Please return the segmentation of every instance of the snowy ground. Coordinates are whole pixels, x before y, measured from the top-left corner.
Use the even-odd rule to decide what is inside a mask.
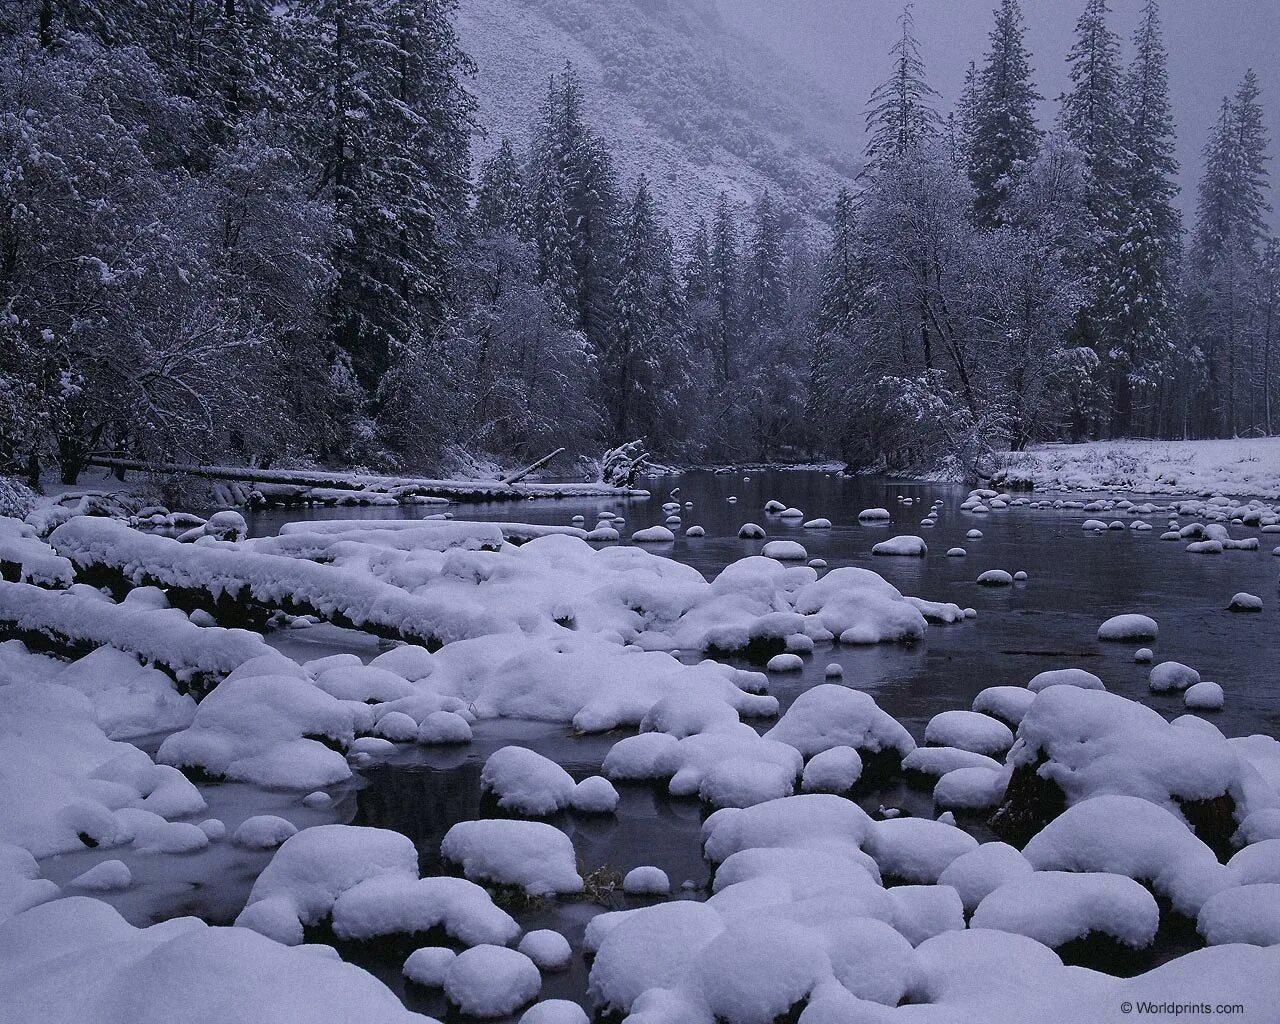
[[[1033,484],[1037,492],[1131,492],[1137,494],[1208,495],[1214,494],[1271,499],[1280,498],[1280,437],[1252,439],[1186,441],[1103,441],[1069,445],[1051,444],[1001,456],[993,486],[1015,487]]]
[[[70,1022],[423,1020],[358,963],[389,964],[409,997],[429,993],[451,1020],[584,1024],[590,1014],[635,1024],[967,1023],[975,1020],[1122,1021],[1135,1003],[1144,1019],[1173,1020],[1206,1003],[1198,1019],[1274,1022],[1280,959],[1280,742],[1268,735],[1226,736],[1212,715],[1245,695],[1167,657],[1157,608],[1089,618],[1086,641],[1131,650],[1152,700],[1114,693],[1104,664],[1057,656],[1052,670],[981,691],[968,707],[936,705],[914,734],[842,672],[841,651],[921,647],[975,619],[974,609],[926,598],[943,561],[999,594],[1031,593],[1038,580],[929,552],[931,532],[946,527],[981,556],[983,524],[1040,509],[1041,501],[983,489],[958,504],[852,510],[836,525],[778,500],[728,514],[766,524],[721,538],[740,552],[710,578],[670,554],[709,542],[686,495],[670,493],[657,526],[635,531],[613,509],[562,527],[439,520],[305,520],[252,540],[238,512],[198,517],[85,505],[0,523],[0,743],[0,1020]],[[1177,553],[1192,574],[1270,557],[1259,541],[1280,535],[1280,508],[1219,498],[1162,504],[1109,500],[1050,503],[1084,523],[1073,536],[1122,538]],[[425,850],[397,829],[344,824],[364,773],[428,752],[461,751],[486,750],[475,784],[478,811],[460,816]],[[696,842],[712,874],[704,889],[657,867],[680,822],[647,837],[652,857],[612,884],[582,861],[575,838],[610,829],[645,791],[708,813]],[[920,530],[874,543],[868,561],[914,581],[907,595],[873,569],[807,557],[832,529],[884,530],[921,515]],[[574,774],[503,729],[532,719],[601,754]],[[528,907],[574,908],[586,927],[567,935],[525,916]],[[1222,612],[1260,624],[1270,599],[1240,592]],[[573,1002],[546,997],[573,963],[586,973]],[[797,690],[787,681],[813,663],[831,662],[824,682]],[[912,786],[920,795],[889,807],[866,796]],[[1149,704],[1184,699],[1172,722]]]

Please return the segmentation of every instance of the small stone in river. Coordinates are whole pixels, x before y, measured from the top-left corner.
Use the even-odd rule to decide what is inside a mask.
[[[315,791],[304,797],[303,802],[305,806],[312,808],[318,808],[328,806],[332,801],[332,797],[327,793],[323,791]]]
[[[829,663],[825,669],[825,677],[838,679],[843,678],[844,672],[843,667],[837,663]]]
[[[1024,571],[1018,571],[1013,574],[1013,579],[1018,582],[1026,582],[1029,578],[1028,574]]]
[[[1137,650],[1134,655],[1134,661],[1137,663],[1150,663],[1154,658],[1154,652],[1149,648],[1144,647]]]

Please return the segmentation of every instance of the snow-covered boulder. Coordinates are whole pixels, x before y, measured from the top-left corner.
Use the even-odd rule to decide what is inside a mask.
[[[1104,873],[1075,873],[1055,871],[1038,871],[1017,876],[994,890],[981,901],[972,916],[971,926],[976,929],[993,929],[1026,936],[1055,949],[1073,941],[1104,935],[1134,949],[1144,949],[1153,942],[1159,926],[1159,909],[1153,896],[1138,883],[1124,876]]]
[[[1097,636],[1099,640],[1115,642],[1135,641],[1144,642],[1156,640],[1159,632],[1157,621],[1148,616],[1135,613],[1128,613],[1110,617],[1099,627]]]
[[[912,535],[901,535],[875,544],[872,549],[872,555],[885,556],[925,557],[928,551],[927,546],[922,538]]]
[[[1012,746],[1014,737],[1008,726],[992,717],[974,711],[950,710],[935,715],[926,726],[925,737],[926,742],[933,745],[954,747],[986,755],[1002,754]]]
[[[192,916],[170,920],[145,928],[135,928],[108,904],[84,896],[46,903],[0,925],[0,1019],[47,1024],[72,1020],[89,1024],[171,1024],[176,1018],[192,1024],[247,1024],[259,1021],[377,1021],[384,1024],[431,1024],[429,1019],[407,1011],[391,991],[366,971],[308,947],[289,948],[244,928],[210,927]]]
[[[534,895],[581,892],[584,884],[576,869],[576,856],[569,837],[551,825],[540,822],[513,820],[460,821],[447,832],[441,845],[442,857],[460,867],[468,878],[496,884],[519,887]]]
[[[823,683],[802,693],[773,728],[765,734],[765,738],[789,745],[808,758],[836,746],[852,747],[864,757],[883,754],[899,761],[915,748],[915,743],[905,728],[880,708],[869,694],[837,684]]]
[[[165,739],[157,754],[158,761],[186,769],[196,769],[210,776],[280,788],[310,790],[346,780],[351,774],[344,755],[332,747],[345,748],[355,739],[352,707],[317,687],[300,667],[277,654],[246,663],[230,675],[203,700],[190,727]]]

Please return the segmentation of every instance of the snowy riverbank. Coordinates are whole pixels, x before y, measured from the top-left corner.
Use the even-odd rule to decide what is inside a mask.
[[[1081,492],[1124,491],[1141,494],[1206,495],[1219,494],[1270,499],[1280,497],[1280,437],[1249,439],[1186,441],[1129,440],[1075,444],[1051,444],[1000,456],[992,486],[1033,488],[1038,492]]]

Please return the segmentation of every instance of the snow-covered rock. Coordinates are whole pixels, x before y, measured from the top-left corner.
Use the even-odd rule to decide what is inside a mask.
[[[927,555],[927,546],[922,538],[912,535],[901,535],[875,544],[872,549],[873,555],[890,556],[923,557]]]
[[[461,1012],[473,1017],[494,1018],[507,1016],[536,998],[541,989],[541,977],[536,965],[523,953],[500,946],[480,945],[463,952],[446,968],[443,985],[446,996]]]
[[[974,711],[952,710],[939,713],[932,718],[926,727],[925,736],[926,742],[933,745],[954,747],[986,755],[1002,754],[1012,746],[1014,737],[1008,726],[992,717]]]
[[[502,885],[517,886],[534,895],[581,892],[584,884],[576,869],[576,856],[569,837],[551,825],[540,822],[513,820],[481,820],[460,822],[450,828],[440,846],[444,859],[459,865],[468,878]]]
[[[1158,625],[1154,619],[1145,615],[1134,613],[1128,613],[1110,617],[1100,626],[1097,635],[1099,640],[1116,642],[1131,641],[1152,641],[1158,638]]]
[[[1147,948],[1153,941],[1159,926],[1159,911],[1155,900],[1147,890],[1131,879],[1115,874],[1039,871],[1017,876],[994,890],[981,901],[972,916],[971,926],[976,929],[993,929],[1028,936],[1052,948],[1093,935],[1105,935],[1135,949]]]

